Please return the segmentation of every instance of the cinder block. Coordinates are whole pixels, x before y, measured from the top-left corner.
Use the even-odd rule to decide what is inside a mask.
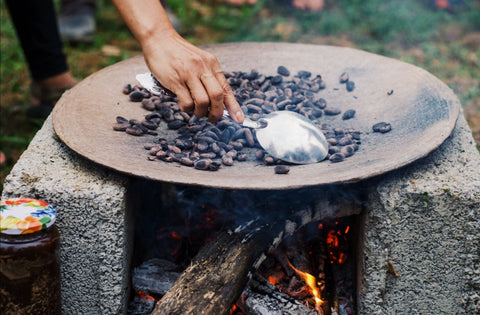
[[[133,234],[129,222],[129,201],[128,194],[129,178],[94,164],[73,152],[60,141],[54,132],[50,116],[16,164],[7,178],[4,187],[2,198],[22,196],[37,198],[52,204],[58,212],[57,223],[61,237],[61,249],[62,301],[64,314],[124,314],[128,296],[128,282],[131,255],[130,253]]]

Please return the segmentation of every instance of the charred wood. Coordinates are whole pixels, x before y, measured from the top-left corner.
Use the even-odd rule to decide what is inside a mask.
[[[166,294],[180,276],[180,272],[177,265],[169,261],[162,259],[154,258],[144,262],[133,270],[132,275],[132,280],[133,288],[136,292],[141,291],[153,296],[160,297]]]
[[[258,275],[255,275],[250,282],[248,287],[244,292],[241,299],[239,301],[239,305],[247,315],[318,315],[318,314],[288,295],[280,291],[266,280]]]
[[[211,241],[203,247],[173,286],[157,304],[152,314],[158,315],[163,314],[228,314],[230,310],[243,291],[249,279],[249,274],[265,250],[271,245],[275,238],[283,229],[282,224],[275,224],[267,225],[257,220],[233,231],[222,231]]]

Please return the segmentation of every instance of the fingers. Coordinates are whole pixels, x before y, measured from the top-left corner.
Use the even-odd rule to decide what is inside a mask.
[[[178,100],[178,105],[180,109],[184,112],[189,113],[193,111],[194,109],[194,102],[189,90],[186,86],[179,86],[178,88],[173,91],[176,95]]]
[[[168,89],[175,93],[178,99],[178,105],[181,110],[187,112],[192,112],[199,117],[208,116],[209,120],[213,122],[217,121],[223,114],[224,108],[227,108],[231,117],[238,122],[243,122],[243,114],[231,88],[224,75],[217,59],[213,54],[202,50],[188,43],[179,37],[172,39],[168,50],[149,50],[145,52],[147,62],[152,72],[161,83]],[[168,59],[168,63],[163,61]]]
[[[231,87],[228,83],[222,71],[221,70],[216,72],[217,73],[216,77],[222,88],[224,100],[225,107],[226,107],[231,117],[237,122],[242,123],[244,119],[244,114],[240,107],[240,106],[236,99]]]
[[[206,73],[201,75],[201,81],[206,90],[208,94],[210,107],[208,113],[209,120],[214,122],[218,120],[223,115],[224,103],[224,93],[222,88],[216,77],[211,73]]]
[[[208,116],[209,111],[210,101],[210,97],[204,86],[199,78],[194,78],[186,83],[188,87],[190,95],[194,105],[193,110],[194,114],[198,117]]]

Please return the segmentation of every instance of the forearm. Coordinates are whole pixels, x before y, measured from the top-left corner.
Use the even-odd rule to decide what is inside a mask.
[[[150,43],[161,39],[162,36],[168,36],[176,33],[166,13],[159,0],[111,0],[114,4],[129,28],[140,43],[144,49]]]
[[[208,116],[211,121],[215,121],[222,117],[225,106],[233,118],[239,122],[243,121],[243,113],[224,75],[217,59],[214,55],[195,46],[188,42],[176,32],[159,0],[112,0],[125,22],[141,45],[146,63],[152,73],[164,87],[176,94],[178,101],[178,105],[184,112],[192,112],[199,117]]]

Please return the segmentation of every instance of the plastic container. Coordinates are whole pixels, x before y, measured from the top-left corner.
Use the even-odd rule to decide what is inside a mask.
[[[0,202],[0,313],[5,315],[10,314],[61,314],[59,249],[59,232],[54,224],[56,217],[56,210],[46,202],[29,198],[10,198]]]

